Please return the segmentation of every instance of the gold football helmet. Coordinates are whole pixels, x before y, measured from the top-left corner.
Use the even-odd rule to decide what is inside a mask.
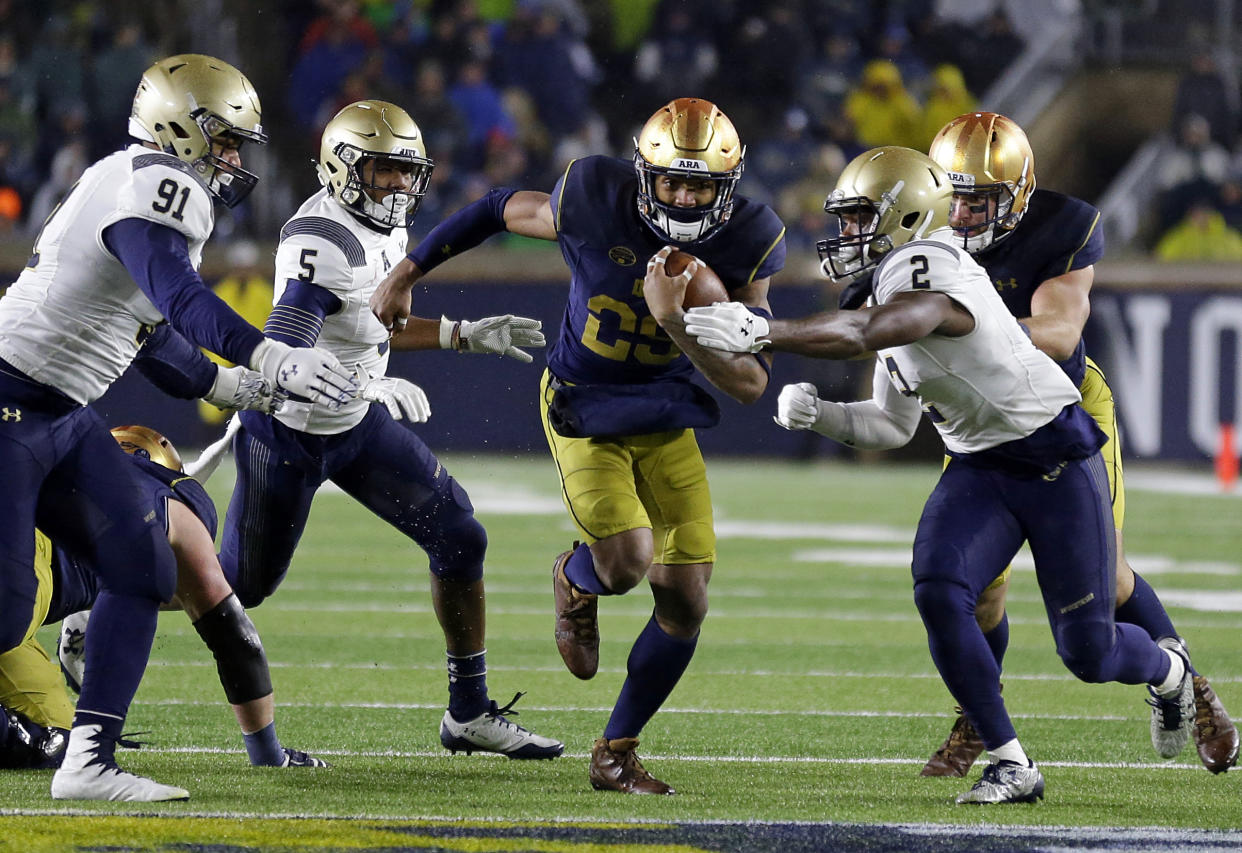
[[[126,425],[112,428],[110,432],[126,453],[142,457],[174,471],[183,471],[184,467],[181,457],[173,444],[166,438],[154,430],[140,425]]]
[[[129,125],[129,135],[158,145],[160,149],[190,165],[216,197],[227,206],[233,207],[245,198],[257,183],[258,177],[212,152],[212,141],[236,148],[247,141],[265,144],[268,138],[261,125],[261,108],[257,94],[245,75],[228,63],[205,55],[183,54],[160,60],[144,72],[135,95]]]
[[[945,170],[921,152],[897,146],[885,146],[864,152],[846,166],[823,207],[827,213],[839,217],[840,235],[819,241],[817,245],[825,274],[836,281],[851,280],[877,264],[894,249],[948,226],[950,205],[954,189]]]
[[[973,112],[956,117],[943,127],[934,138],[929,150],[930,157],[947,170],[958,194],[977,197],[980,202],[995,202],[995,213],[963,235],[966,249],[973,253],[982,251],[1012,233],[1024,214],[1036,185],[1033,153],[1026,135],[1017,124],[1005,116],[989,112]]]
[[[731,121],[712,103],[701,99],[681,98],[666,104],[647,121],[635,142],[634,164],[638,175],[638,208],[641,217],[662,239],[676,243],[688,243],[703,240],[715,233],[732,216],[733,194],[743,169],[744,148]],[[660,202],[656,193],[656,180],[664,174],[681,179],[710,181],[716,190],[710,204],[691,208],[682,208]]]
[[[394,104],[378,100],[362,100],[346,106],[331,119],[323,131],[317,171],[320,181],[332,197],[355,213],[385,227],[404,225],[416,212],[426,192],[434,164],[426,155],[422,133],[408,113]],[[363,167],[368,161],[383,159],[411,172],[412,182],[409,191],[391,191],[364,178]]]

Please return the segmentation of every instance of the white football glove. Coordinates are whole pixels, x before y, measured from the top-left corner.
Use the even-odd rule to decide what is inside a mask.
[[[756,353],[772,341],[767,339],[769,324],[766,318],[755,314],[744,304],[737,302],[719,302],[709,306],[691,308],[686,312],[685,329],[688,334],[696,338],[699,345],[708,348],[732,352]]]
[[[784,385],[778,397],[778,411],[774,419],[777,424],[789,430],[806,430],[815,428],[819,418],[820,410],[816,387],[810,383],[803,383]]]
[[[276,389],[273,382],[258,372],[241,366],[225,367],[217,365],[217,375],[211,389],[202,399],[222,410],[254,410],[269,414],[279,410],[285,401],[286,395]]]
[[[330,409],[338,409],[345,401],[358,397],[358,386],[353,374],[346,369],[333,354],[322,348],[296,348],[266,337],[255,349],[250,358],[250,366],[276,385],[278,389],[326,406]]]
[[[184,469],[185,474],[196,479],[201,483],[205,483],[215,471],[223,459],[230,451],[233,438],[240,429],[241,423],[239,416],[235,415],[228,420],[224,435],[204,449],[194,461],[185,464]]]
[[[442,348],[474,353],[497,354],[514,358],[525,363],[532,363],[533,357],[518,347],[543,347],[546,339],[541,331],[542,324],[540,320],[508,315],[486,317],[477,321],[460,320],[455,323],[442,316],[440,330],[440,342]]]
[[[365,400],[384,404],[395,421],[405,418],[414,423],[427,422],[431,413],[429,402],[423,390],[418,386],[404,379],[394,377],[372,376],[364,365],[358,364],[355,369],[360,389],[358,395]]]

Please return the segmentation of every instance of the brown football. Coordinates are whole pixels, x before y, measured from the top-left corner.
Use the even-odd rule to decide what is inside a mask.
[[[729,301],[728,291],[721,280],[710,267],[700,260],[698,270],[687,286],[683,304],[684,308],[707,306],[719,301]],[[671,276],[679,275],[695,257],[689,253],[677,250],[673,250],[666,260],[665,266],[667,274]]]

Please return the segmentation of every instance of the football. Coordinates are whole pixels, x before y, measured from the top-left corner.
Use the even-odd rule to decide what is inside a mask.
[[[698,270],[687,285],[683,306],[685,308],[707,306],[719,301],[729,301],[728,291],[713,270],[700,260]],[[667,274],[671,276],[679,275],[696,256],[675,249],[666,259],[665,266]]]

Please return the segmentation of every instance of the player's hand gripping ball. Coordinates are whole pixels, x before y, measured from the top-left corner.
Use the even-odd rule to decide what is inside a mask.
[[[721,280],[711,268],[700,259],[698,269],[687,285],[683,305],[686,309],[708,305],[729,300],[728,292]],[[670,276],[680,275],[691,261],[697,259],[690,253],[674,249],[668,256],[665,263],[666,272]]]

